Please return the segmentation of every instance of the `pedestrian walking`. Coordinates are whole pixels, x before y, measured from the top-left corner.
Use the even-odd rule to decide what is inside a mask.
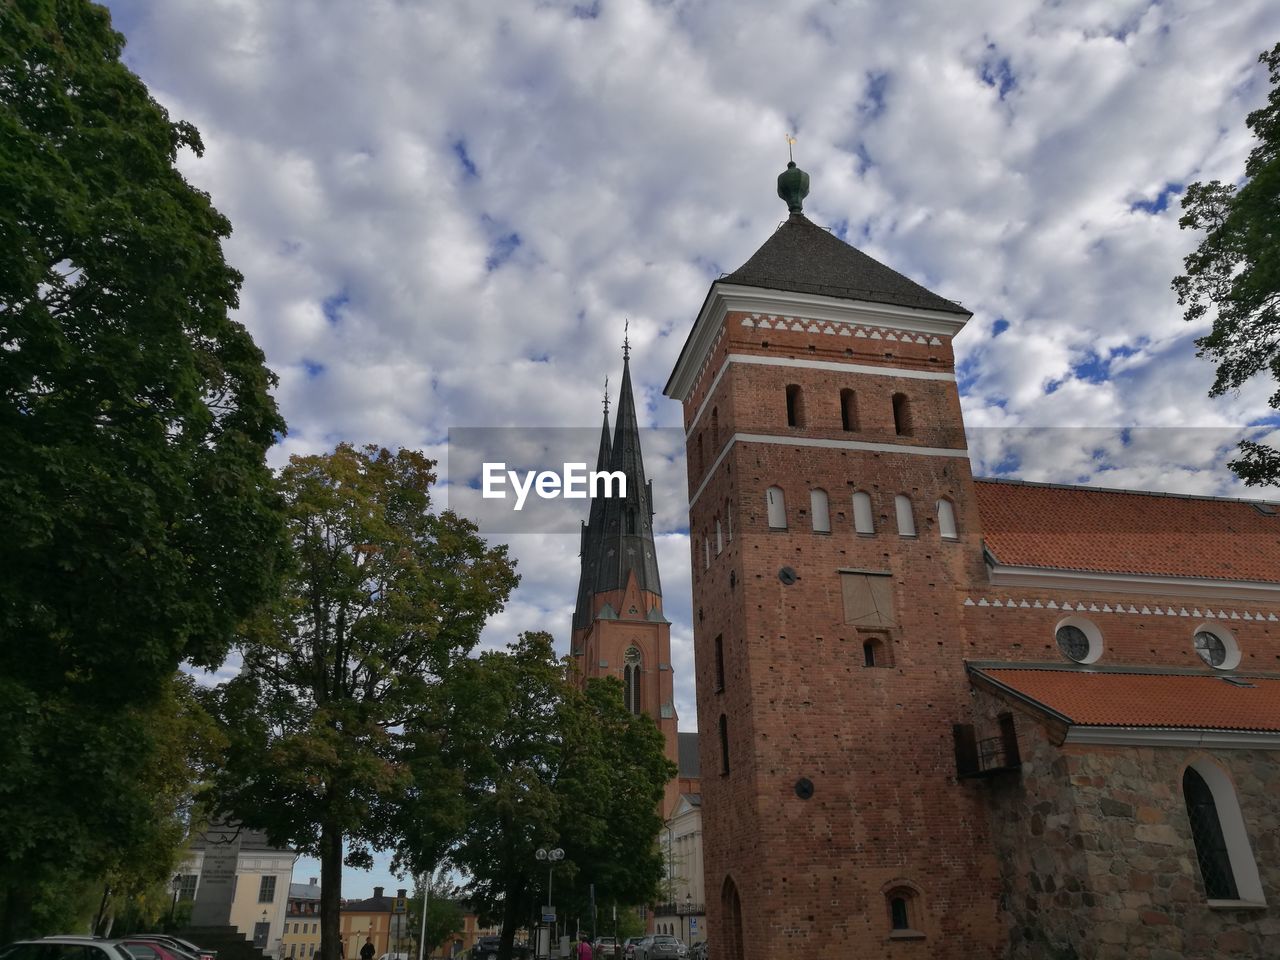
[[[590,944],[585,938],[581,938],[578,944],[574,960],[593,960],[593,952]]]
[[[371,938],[366,938],[366,942],[362,947],[360,951],[360,960],[374,960],[376,953],[376,949],[372,943]]]

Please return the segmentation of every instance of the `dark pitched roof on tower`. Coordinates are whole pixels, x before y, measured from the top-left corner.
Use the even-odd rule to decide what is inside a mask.
[[[594,497],[590,505],[588,521],[582,527],[582,539],[580,548],[581,568],[577,600],[572,626],[575,630],[586,627],[592,619],[591,600],[594,590],[597,569],[602,552],[601,548],[605,500]],[[596,467],[597,472],[608,470],[611,457],[611,441],[606,398],[606,406],[602,424]]]
[[[594,592],[624,589],[631,571],[636,574],[638,589],[661,595],[655,546],[653,537],[651,491],[645,477],[629,367],[629,358],[624,357],[624,369],[613,436],[609,470],[622,472],[626,478],[626,497],[611,497],[604,501],[601,547]]]
[[[971,311],[934,293],[841,240],[800,213],[794,211],[765,243],[737,270],[721,278],[722,282],[790,292],[796,292],[968,315]]]

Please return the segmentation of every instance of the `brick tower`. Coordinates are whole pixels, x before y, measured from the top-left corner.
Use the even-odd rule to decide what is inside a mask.
[[[960,600],[964,587],[985,577],[977,507],[962,425],[951,343],[971,314],[851,247],[802,215],[809,177],[791,163],[778,181],[791,215],[742,268],[713,283],[664,392],[683,403],[688,452],[697,697],[701,750],[707,907],[713,959],[930,957],[968,959],[998,956],[1005,938],[998,917],[999,880],[982,801],[956,782],[952,722],[970,711]]]
[[[626,497],[594,498],[581,536],[581,571],[570,646],[582,679],[612,675],[622,679],[628,709],[651,716],[664,734],[668,759],[678,762],[677,716],[674,704],[670,646],[670,623],[664,616],[653,527],[652,484],[646,481],[629,367],[629,347],[624,347],[624,367],[614,430],[611,438],[606,405],[596,470],[621,471],[626,477]],[[662,814],[668,817],[681,793],[678,779],[667,785]]]

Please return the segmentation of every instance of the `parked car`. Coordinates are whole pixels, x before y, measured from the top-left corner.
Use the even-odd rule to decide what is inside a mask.
[[[137,960],[198,960],[200,959],[170,943],[160,941],[129,937],[119,939],[120,944]]]
[[[603,960],[603,958],[611,958],[614,956],[617,940],[611,936],[600,936],[592,944],[592,952],[595,960]]]
[[[634,960],[637,948],[641,941],[646,938],[640,937],[629,937],[624,941],[623,948],[624,957],[628,960]]]
[[[186,940],[166,934],[135,934],[123,939],[134,941],[157,942],[196,960],[216,960],[217,951],[200,947]]]
[[[499,948],[500,936],[487,935],[479,937],[469,953],[470,960],[496,960]],[[513,946],[512,956],[517,960],[527,960],[532,954],[531,948],[526,944],[515,942]]]
[[[34,940],[19,941],[0,948],[0,960],[134,960],[133,956],[117,941],[83,936],[55,936]]]
[[[685,944],[672,935],[659,934],[646,937],[636,947],[635,960],[682,960],[688,956],[688,949]]]

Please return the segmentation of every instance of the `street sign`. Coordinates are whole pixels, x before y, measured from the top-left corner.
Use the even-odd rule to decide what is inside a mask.
[[[399,914],[403,914],[407,912],[407,898],[400,897],[394,899],[393,913]]]
[[[554,906],[548,905],[544,905],[542,908],[542,922],[548,924],[552,924],[556,922],[556,912]]]
[[[697,932],[697,918],[692,916],[689,920],[689,928],[691,933]]]

